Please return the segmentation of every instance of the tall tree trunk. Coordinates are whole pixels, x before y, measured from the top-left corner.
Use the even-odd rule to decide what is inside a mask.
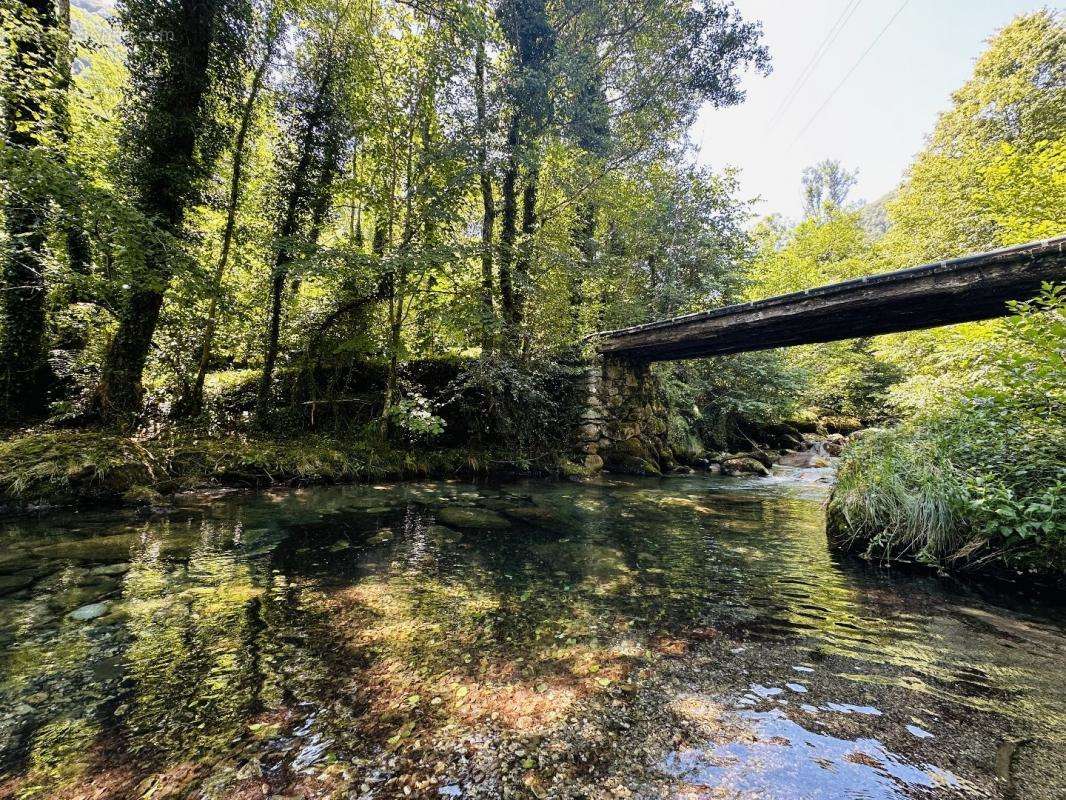
[[[523,242],[515,262],[515,313],[516,321],[519,325],[524,321],[526,301],[530,292],[531,268],[533,253],[533,240],[537,227],[536,205],[539,186],[539,166],[533,166],[528,171],[522,195],[523,203],[522,225],[521,230]]]
[[[194,172],[196,144],[202,127],[202,107],[209,84],[209,64],[218,0],[189,0],[182,4],[175,37],[180,57],[151,102],[149,118],[144,121],[142,166],[138,171],[143,176],[137,199],[141,212],[170,236],[179,237],[192,189],[188,176]],[[131,290],[119,310],[119,325],[105,357],[95,405],[104,421],[121,421],[140,411],[142,399],[141,380],[167,286],[174,273],[168,246],[153,236],[146,244],[143,266],[144,278]]]
[[[272,60],[277,40],[277,32],[268,31],[264,55],[253,76],[243,108],[237,134],[234,145],[232,171],[227,204],[227,213],[223,231],[220,256],[212,279],[210,304],[201,346],[197,372],[190,394],[183,405],[186,413],[196,416],[202,408],[204,385],[213,347],[218,320],[220,296],[234,237],[237,214],[242,192],[242,182],[247,139],[251,129],[256,104],[266,72]]]
[[[0,414],[9,421],[21,421],[43,414],[47,409],[47,397],[53,378],[47,358],[45,305],[46,291],[44,267],[46,197],[26,194],[12,197],[4,212],[10,251],[4,260],[0,307],[3,318],[3,338],[0,344],[0,379],[3,383]],[[13,148],[29,151],[40,146],[47,122],[48,90],[55,82],[57,20],[52,0],[20,0],[19,9],[24,19],[12,38],[14,73],[21,85],[9,95],[4,111],[6,143]]]
[[[539,164],[535,164],[528,171],[523,192],[522,245],[515,262],[515,303],[514,320],[521,347],[521,354],[523,361],[528,359],[531,343],[531,331],[524,325],[527,311],[526,304],[532,288],[531,267],[535,235],[537,224],[536,206],[539,184]]]
[[[382,412],[382,417],[386,419],[396,400],[399,354],[406,297],[408,272],[406,258],[415,234],[414,205],[415,184],[413,159],[414,141],[414,116],[416,108],[413,104],[409,120],[405,164],[404,191],[405,204],[403,229],[399,250],[400,258],[391,283],[388,300],[389,334],[388,340],[389,362]],[[423,118],[423,142],[428,138],[428,116]],[[424,167],[425,150],[422,151],[423,160],[419,167]]]
[[[481,264],[482,346],[483,354],[489,354],[493,347],[495,323],[493,260],[493,239],[496,213],[491,172],[488,163],[488,152],[489,136],[485,87],[486,83],[486,61],[485,42],[482,36],[478,41],[475,59],[475,90],[479,141],[478,146],[479,178],[482,203],[481,249]]]
[[[517,238],[519,157],[517,151],[519,144],[519,122],[515,118],[509,125],[507,144],[507,162],[503,173],[501,186],[502,209],[498,261],[498,268],[501,304],[505,326],[511,332],[517,323],[516,306],[512,272],[515,255],[515,242]]]
[[[349,239],[351,244],[358,252],[362,253],[364,245],[362,218],[362,204],[359,199],[358,192],[358,149],[352,155],[352,170],[351,175],[352,183],[350,203],[349,230]]]
[[[309,185],[313,154],[317,135],[325,117],[326,95],[330,88],[333,72],[328,62],[322,80],[316,88],[314,104],[309,115],[287,199],[284,213],[278,232],[280,242],[273,267],[263,368],[258,392],[257,415],[261,422],[266,419],[270,406],[270,394],[278,354],[284,290],[293,258],[292,247],[299,230],[299,209],[306,201],[311,190]]]
[[[386,419],[396,399],[400,340],[402,329],[402,318],[404,298],[404,287],[405,275],[400,275],[398,280],[393,281],[388,299],[388,318],[389,328],[388,341],[389,359],[381,417]]]
[[[574,242],[580,254],[580,258],[570,280],[570,314],[575,336],[580,336],[581,316],[582,308],[585,301],[584,280],[592,274],[595,265],[596,247],[597,205],[591,201],[580,206],[572,234]]]
[[[61,141],[68,149],[68,163],[71,134],[71,121],[69,104],[72,81],[72,63],[73,59],[70,0],[57,0],[58,24],[61,37],[57,59],[59,79],[57,99],[59,122],[57,127]],[[92,245],[79,208],[74,208],[74,218],[65,221],[64,230],[69,267],[76,276],[87,277],[90,271],[92,256]],[[71,302],[76,302],[82,298],[76,289],[69,298]]]
[[[264,360],[258,393],[257,415],[261,421],[266,417],[270,407],[270,393],[278,354],[283,295],[288,269],[291,260],[287,249],[283,247],[278,252],[272,275]]]

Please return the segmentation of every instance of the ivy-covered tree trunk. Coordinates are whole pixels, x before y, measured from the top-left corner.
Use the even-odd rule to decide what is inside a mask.
[[[162,236],[154,235],[146,242],[141,275],[137,276],[118,312],[118,328],[106,354],[96,398],[97,409],[104,421],[121,421],[140,411],[142,400],[142,377],[165,293],[172,276],[171,248],[164,239],[180,237],[187,203],[191,198],[196,167],[196,149],[203,125],[203,104],[211,82],[208,76],[211,47],[221,0],[184,0],[173,12],[174,35],[168,42],[172,67],[153,84],[134,146],[138,149],[135,173],[138,206],[145,217],[157,225]]]
[[[571,124],[577,144],[592,161],[591,167],[596,168],[605,160],[612,148],[610,121],[611,110],[604,89],[603,65],[594,47],[585,47],[581,52],[569,76],[577,101],[572,112]],[[587,300],[585,282],[593,275],[598,247],[596,238],[599,208],[596,199],[590,199],[579,204],[571,234],[574,244],[580,255],[570,279],[570,316],[575,339],[580,338],[582,332],[582,311]]]
[[[279,243],[273,264],[263,366],[258,393],[257,416],[262,422],[270,410],[270,395],[278,356],[285,286],[294,257],[294,248],[306,222],[301,217],[308,205],[312,205],[312,216],[319,219],[324,215],[323,193],[328,193],[336,163],[338,142],[333,138],[333,131],[326,131],[330,138],[322,164],[316,164],[316,157],[324,157],[315,150],[323,145],[320,141],[323,129],[338,121],[329,117],[329,94],[333,88],[334,66],[331,62],[334,55],[327,50],[324,57],[325,66],[304,119],[298,121],[303,127],[303,135],[299,142],[298,154],[285,195],[284,211],[277,231]],[[316,238],[319,223],[312,219],[310,227]],[[317,165],[319,171],[319,185],[315,186],[313,173]]]
[[[555,34],[549,21],[546,3],[542,0],[504,0],[497,7],[497,18],[511,48],[514,62],[508,88],[511,111],[506,145],[507,161],[501,184],[502,206],[499,259],[501,302],[507,335],[513,344],[528,350],[528,335],[521,330],[530,278],[530,237],[536,226],[535,206],[539,182],[538,141],[550,116],[549,67],[555,48]],[[523,251],[517,250],[519,177],[524,168],[526,175],[521,226]]]
[[[281,325],[284,308],[284,294],[293,260],[291,248],[286,247],[279,250],[271,284],[270,305],[263,373],[259,389],[257,413],[260,419],[264,419],[269,410],[271,385],[279,351]],[[316,195],[312,210],[310,227],[306,240],[310,245],[317,242],[330,205],[330,193],[334,176],[338,167],[338,142],[334,141],[328,145],[318,187],[314,187]],[[291,240],[299,231],[296,216],[287,217],[283,229],[290,232],[284,239]],[[295,208],[302,204],[302,197],[289,198]]]
[[[493,241],[496,213],[491,171],[488,160],[489,140],[486,95],[486,50],[483,36],[478,40],[475,58],[475,83],[476,109],[479,141],[478,148],[479,184],[482,202],[481,249],[481,302],[482,324],[482,351],[487,354],[492,350],[496,324],[496,316],[494,300]]]
[[[531,289],[531,267],[533,259],[533,240],[538,224],[536,209],[540,176],[539,166],[535,164],[528,169],[522,195],[522,245],[515,262],[515,315],[516,324],[521,325],[525,321],[526,301]]]
[[[72,82],[73,49],[70,0],[60,0],[56,5],[59,38],[57,53],[58,87],[56,102],[59,119],[56,126],[61,140],[66,150],[69,163],[71,133],[70,94]],[[81,204],[72,204],[73,208],[67,209],[67,217],[64,221],[64,234],[69,265],[74,282],[89,275],[91,266],[92,247],[89,235],[84,226]],[[79,289],[74,285],[68,299],[74,303],[81,299]]]
[[[219,306],[223,284],[235,235],[237,215],[243,188],[242,184],[247,139],[252,127],[254,111],[267,70],[273,58],[280,33],[280,25],[275,25],[267,34],[266,49],[252,79],[244,104],[233,150],[232,167],[225,222],[222,236],[220,256],[212,279],[211,296],[206,324],[200,349],[197,372],[189,396],[184,399],[182,411],[191,415],[198,414],[202,407],[205,380],[213,349],[219,314]]]
[[[517,151],[519,144],[519,123],[513,119],[509,127],[507,140],[508,158],[502,177],[501,186],[502,209],[498,259],[498,272],[502,313],[505,327],[510,331],[517,323],[512,268],[515,256],[515,243],[517,238],[519,161]]]
[[[582,309],[586,301],[585,292],[585,280],[592,275],[595,266],[597,246],[596,236],[598,208],[595,202],[587,202],[580,205],[572,234],[575,244],[580,254],[580,259],[575,270],[571,274],[569,291],[570,314],[575,338],[580,338]]]
[[[3,260],[3,285],[0,289],[0,312],[3,316],[3,331],[0,355],[3,407],[0,412],[7,421],[18,422],[43,414],[46,410],[52,375],[47,359],[46,322],[45,246],[46,198],[31,189],[9,192],[4,214],[8,244]],[[29,154],[42,146],[47,123],[49,90],[55,82],[57,19],[52,0],[22,0],[17,4],[18,18],[11,34],[14,85],[6,87],[4,115],[6,144],[14,150]]]
[[[9,422],[20,422],[40,415],[47,409],[47,395],[51,380],[51,372],[48,364],[45,331],[45,305],[43,213],[37,208],[23,205],[5,208],[10,250],[4,260],[2,301],[3,321],[3,346],[0,352],[0,362],[3,366],[4,398],[4,416]]]

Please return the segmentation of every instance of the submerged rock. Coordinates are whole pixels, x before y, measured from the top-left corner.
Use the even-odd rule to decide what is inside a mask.
[[[509,521],[496,512],[486,509],[471,507],[447,506],[437,511],[438,520],[447,526],[463,529],[506,529],[512,525]]]
[[[127,562],[120,562],[118,563],[98,566],[91,569],[89,573],[93,575],[112,576],[119,576],[124,574],[129,571],[131,565]]]
[[[506,516],[528,524],[550,528],[559,526],[560,522],[556,514],[552,510],[536,506],[521,506],[502,509]]]
[[[51,544],[45,544],[33,549],[37,557],[91,561],[114,562],[128,560],[132,549],[140,542],[137,534],[131,533],[62,541]]]
[[[111,603],[105,601],[86,605],[79,607],[67,615],[70,619],[78,621],[90,621],[103,616],[109,611]]]

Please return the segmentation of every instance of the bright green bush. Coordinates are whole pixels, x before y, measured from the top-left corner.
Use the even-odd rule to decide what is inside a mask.
[[[936,565],[985,566],[992,564],[1060,573],[1066,570],[1066,301],[1061,287],[1047,287],[1041,298],[1015,307],[1019,314],[1006,322],[993,345],[973,363],[974,384],[959,397],[944,397],[939,408],[912,419],[895,430],[869,435],[848,449],[830,505],[830,534],[836,541],[880,558],[911,558]]]

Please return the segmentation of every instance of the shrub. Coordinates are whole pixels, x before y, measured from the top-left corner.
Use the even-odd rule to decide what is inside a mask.
[[[865,437],[847,451],[829,509],[831,536],[839,543],[882,558],[910,557],[930,564],[979,567],[994,563],[1017,568],[1060,573],[1066,571],[1066,384],[1064,298],[1061,288],[1048,286],[1038,300],[1014,306],[1018,315],[1007,322],[991,347],[973,363],[973,386],[958,398],[943,398],[940,408],[916,417],[897,429]]]
[[[582,368],[580,362],[548,360],[525,365],[500,357],[490,357],[470,361],[442,394],[437,404],[438,413],[447,420],[446,437],[458,444],[460,440],[473,448],[499,455],[502,460],[526,468],[531,464],[554,465],[559,455],[569,452],[583,405]]]

